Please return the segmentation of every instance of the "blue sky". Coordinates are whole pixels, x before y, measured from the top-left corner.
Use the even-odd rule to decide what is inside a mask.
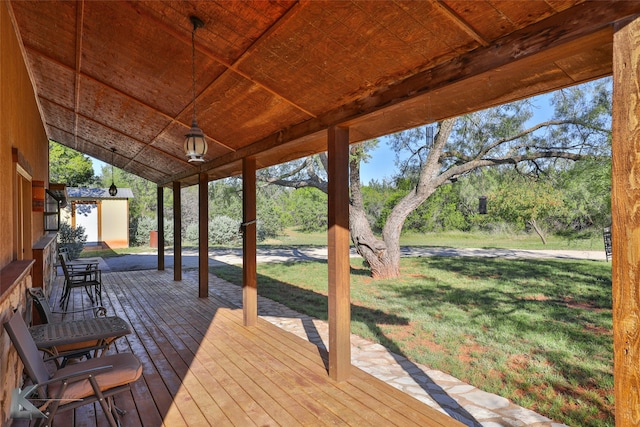
[[[361,165],[361,182],[366,185],[373,179],[380,182],[386,178],[391,178],[395,172],[395,154],[382,137],[377,148],[371,154],[371,158],[368,162]],[[549,119],[553,112],[550,102],[551,94],[544,94],[530,99],[537,108],[534,109],[534,115],[530,122],[532,125]]]

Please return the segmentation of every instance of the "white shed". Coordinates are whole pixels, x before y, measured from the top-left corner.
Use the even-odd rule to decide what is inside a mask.
[[[62,222],[66,222],[73,227],[83,226],[87,235],[87,245],[100,245],[106,248],[121,248],[129,246],[129,199],[134,197],[130,188],[118,188],[116,196],[111,196],[107,188],[93,188],[69,187],[67,190],[69,203],[62,213]]]

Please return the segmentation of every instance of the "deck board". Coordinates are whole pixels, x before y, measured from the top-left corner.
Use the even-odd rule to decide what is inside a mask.
[[[103,272],[103,301],[110,315],[119,315],[132,325],[133,333],[116,341],[110,352],[133,352],[143,363],[143,377],[132,385],[132,391],[116,397],[116,404],[128,412],[122,419],[123,427],[154,426],[291,426],[296,425],[311,426],[334,425],[357,426],[454,426],[456,421],[353,366],[350,380],[339,382],[331,380],[327,371],[328,356],[324,350],[261,319],[255,327],[244,327],[241,310],[213,295],[199,299],[197,282],[188,278],[175,282],[171,271]],[[106,425],[99,405],[87,405],[71,414],[60,415],[55,424],[93,427]],[[88,297],[76,290],[72,296],[70,310],[88,305]],[[56,302],[61,292],[59,282],[51,297]],[[67,321],[80,315],[75,314],[65,316]],[[22,421],[18,426],[28,425]]]

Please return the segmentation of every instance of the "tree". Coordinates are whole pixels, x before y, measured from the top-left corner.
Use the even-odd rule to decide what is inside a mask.
[[[504,182],[496,191],[489,195],[488,202],[492,214],[505,218],[521,227],[531,227],[538,235],[546,245],[546,234],[540,221],[553,216],[558,217],[564,216],[564,209],[565,205],[562,191],[553,187],[549,181],[534,181],[518,175],[510,182]]]
[[[491,167],[509,167],[523,175],[537,175],[553,167],[558,159],[576,161],[608,154],[610,145],[610,96],[611,86],[609,78],[562,91],[551,99],[555,109],[554,118],[529,126],[534,106],[527,100],[504,105],[456,118],[444,120],[436,125],[417,128],[395,134],[390,137],[391,144],[398,155],[397,164],[401,176],[411,181],[411,191],[398,200],[389,214],[381,232],[381,239],[375,236],[367,219],[360,181],[360,164],[367,154],[367,145],[351,146],[350,171],[351,204],[350,209],[350,230],[352,240],[358,252],[368,262],[373,278],[398,277],[400,253],[399,240],[405,219],[440,187],[450,184],[475,170]],[[296,188],[312,186],[327,192],[326,173],[319,168],[326,165],[326,153],[294,163],[287,167],[281,167],[262,177],[265,181]]]
[[[77,151],[67,147],[54,141],[49,141],[49,178],[51,182],[60,183],[64,183],[70,187],[90,187],[95,186],[96,182],[92,162],[89,157]]]

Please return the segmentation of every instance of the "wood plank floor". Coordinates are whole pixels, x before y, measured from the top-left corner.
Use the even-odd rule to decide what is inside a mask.
[[[327,357],[318,347],[263,320],[255,328],[242,326],[242,311],[214,296],[204,299],[197,298],[197,283],[186,278],[181,282],[173,282],[173,271],[108,272],[103,274],[104,291],[103,302],[109,314],[121,316],[131,324],[134,330],[132,334],[118,340],[111,351],[132,352],[143,362],[143,377],[132,386],[132,391],[116,398],[116,404],[128,413],[122,417],[122,426],[297,426],[347,425],[360,426],[445,426],[460,425],[454,420],[354,367],[349,381],[333,382],[327,374]],[[87,405],[71,413],[58,415],[55,426],[98,426],[107,425],[99,405]],[[71,304],[76,308],[87,305],[89,298],[76,288]],[[52,293],[52,303],[60,297],[59,287]]]

